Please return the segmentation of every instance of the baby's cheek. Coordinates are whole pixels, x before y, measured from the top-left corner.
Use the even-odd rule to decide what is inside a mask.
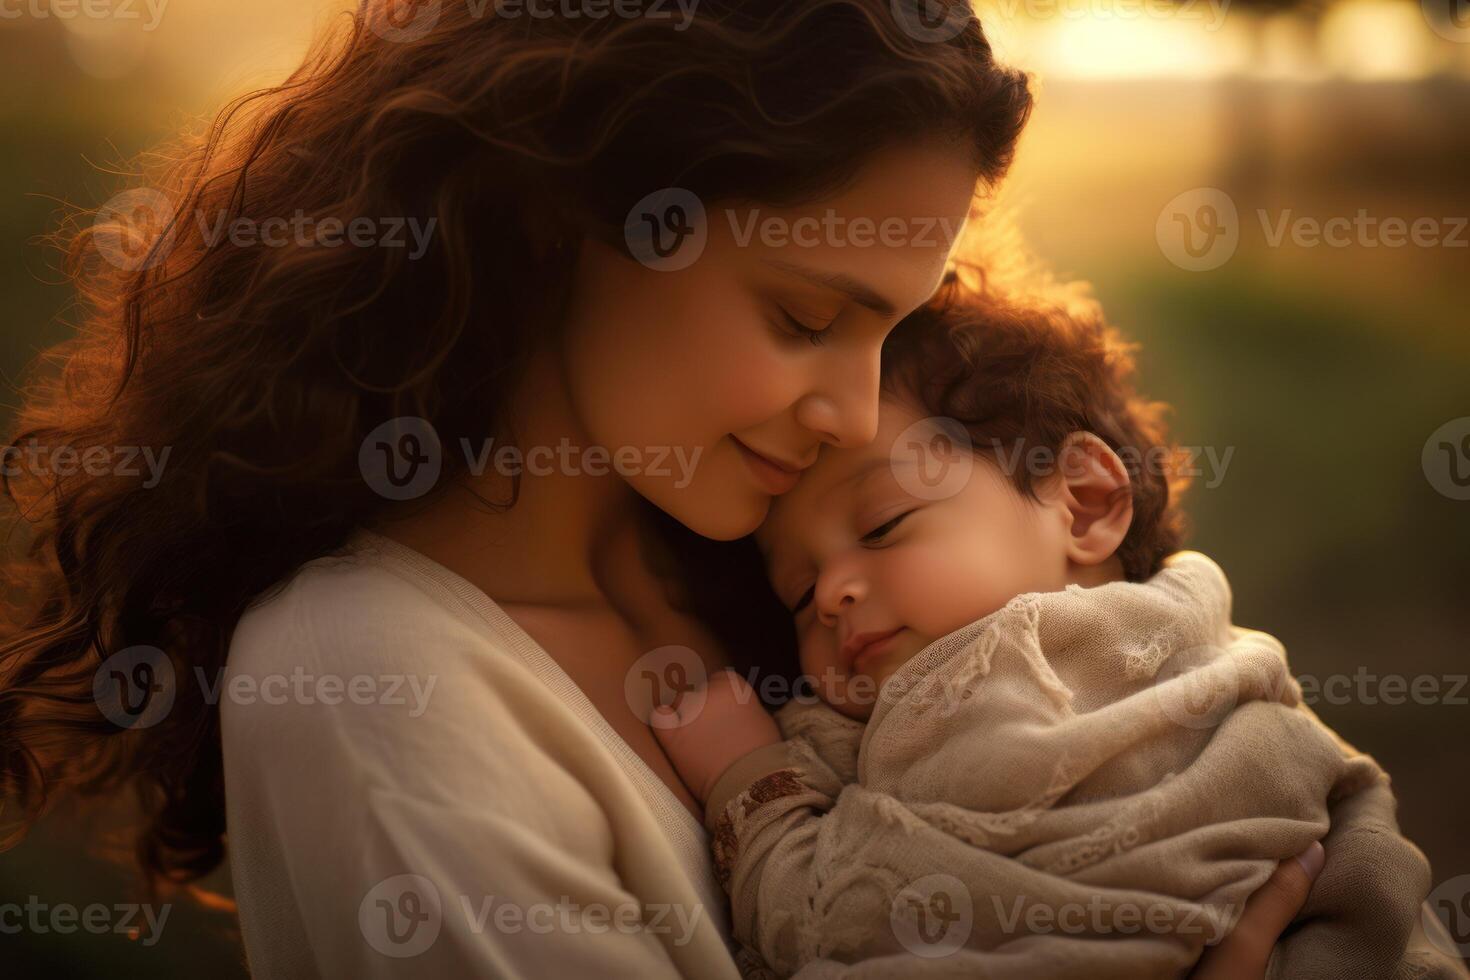
[[[832,640],[814,635],[819,631],[812,629],[809,635],[803,635],[800,639],[798,650],[798,658],[802,676],[810,678],[819,677],[824,669],[832,663]]]
[[[923,635],[936,638],[970,623],[1000,608],[1018,593],[1013,590],[1017,569],[998,559],[991,550],[982,544],[957,540],[914,549],[901,557],[896,554],[890,589],[894,597],[892,611],[906,625]]]
[[[839,666],[839,658],[835,642],[831,637],[826,637],[813,644],[804,643],[799,651],[802,674],[810,684],[815,695],[830,706],[858,720],[866,720],[875,697],[873,691],[867,689],[873,687],[872,679],[862,676],[853,676]]]

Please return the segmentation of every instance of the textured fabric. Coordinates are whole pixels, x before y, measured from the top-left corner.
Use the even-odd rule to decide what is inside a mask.
[[[305,565],[280,592],[245,613],[233,635],[225,684],[252,681],[264,692],[271,677],[410,678],[429,694],[415,703],[407,683],[394,689],[398,703],[366,698],[325,699],[221,698],[229,853],[245,944],[252,973],[262,980],[313,980],[323,978],[626,976],[734,979],[740,974],[728,944],[724,895],[714,879],[704,829],[612,729],[562,670],[481,591],[420,554],[378,535],[363,533],[343,552]],[[422,915],[436,933],[423,949],[399,942],[408,930],[387,936],[384,909]],[[413,901],[404,902],[399,875],[418,875]]]
[[[996,978],[1137,978],[1182,976],[1229,929],[1247,899],[1281,861],[1323,838],[1328,861],[1298,921],[1276,946],[1270,978],[1465,977],[1463,965],[1438,952],[1418,928],[1430,871],[1421,853],[1399,834],[1387,777],[1376,764],[1329,731],[1304,704],[1275,638],[1231,625],[1229,587],[1219,567],[1200,554],[1185,552],[1150,581],[1022,595],[997,612],[930,645],[890,678],[866,727],[819,703],[788,703],[777,716],[786,740],[765,754],[764,774],[734,767],[717,785],[707,817],[721,874],[731,893],[734,931],[778,976],[962,976]]]

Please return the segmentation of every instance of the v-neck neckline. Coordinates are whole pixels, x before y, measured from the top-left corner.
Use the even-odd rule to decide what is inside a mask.
[[[434,586],[429,590],[444,605],[454,605],[445,599],[456,600],[506,642],[520,661],[527,667],[594,732],[635,783],[663,826],[676,831],[679,845],[696,850],[708,871],[707,832],[701,823],[644,760],[607,721],[583,691],[544,648],[520,626],[493,598],[458,574],[416,550],[378,532],[360,526],[348,542],[355,551],[370,550],[408,570],[421,586]],[[671,820],[666,817],[671,813],[678,815]]]

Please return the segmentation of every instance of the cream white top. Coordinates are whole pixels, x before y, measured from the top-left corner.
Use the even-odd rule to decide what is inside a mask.
[[[488,596],[443,566],[388,538],[363,529],[340,552],[305,564],[280,590],[246,611],[234,633],[220,699],[230,861],[247,955],[256,978],[610,976],[736,978],[725,897],[713,874],[706,831],[604,718],[555,661]]]

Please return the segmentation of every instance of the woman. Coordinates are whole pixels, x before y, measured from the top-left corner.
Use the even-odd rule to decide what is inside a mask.
[[[882,338],[938,284],[973,195],[1001,178],[1031,105],[1024,76],[996,65],[978,24],[961,9],[938,21],[889,2],[706,2],[684,19],[658,4],[589,17],[433,1],[369,4],[282,86],[241,100],[153,182],[155,224],[103,220],[73,240],[74,272],[91,317],[30,389],[15,444],[167,449],[167,466],[150,482],[119,472],[34,472],[6,484],[35,532],[29,558],[11,570],[28,594],[0,648],[0,773],[27,826],[55,788],[138,786],[148,819],[137,853],[151,881],[188,881],[218,866],[228,841],[247,950],[257,976],[536,976],[586,967],[611,976],[736,976],[701,827],[645,720],[667,688],[756,650],[731,650],[680,562],[694,536],[726,542],[748,534],[824,443],[849,447],[873,438]],[[1289,861],[1197,975],[1260,977],[1273,940],[1303,900],[1311,875]],[[391,228],[429,230],[417,250],[394,246]]]

